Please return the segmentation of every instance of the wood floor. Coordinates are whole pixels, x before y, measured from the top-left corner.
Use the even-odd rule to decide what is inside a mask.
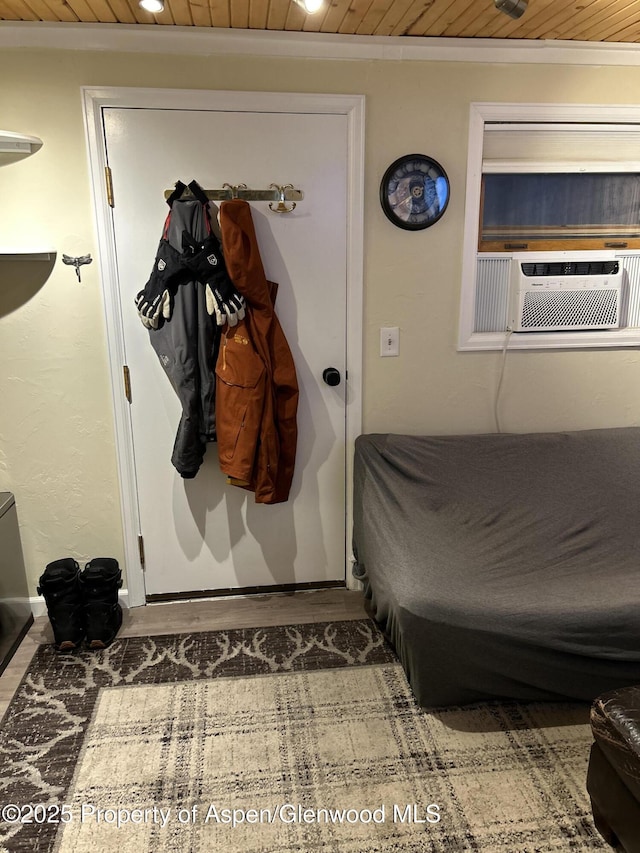
[[[343,589],[332,589],[292,593],[153,604],[125,611],[120,637],[144,636],[224,629],[366,618],[362,592]],[[29,664],[38,644],[51,643],[53,639],[48,617],[42,616],[37,618],[0,679],[0,717],[3,715]]]

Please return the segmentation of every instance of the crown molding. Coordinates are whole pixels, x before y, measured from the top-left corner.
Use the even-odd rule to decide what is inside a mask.
[[[640,45],[628,43],[558,41],[549,40],[483,39],[361,36],[334,34],[150,25],[1,21],[0,26],[0,48],[125,52],[205,56],[228,55],[349,60],[432,61],[488,63],[640,66]]]

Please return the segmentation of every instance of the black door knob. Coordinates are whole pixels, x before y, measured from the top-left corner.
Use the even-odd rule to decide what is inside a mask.
[[[340,372],[336,368],[332,367],[327,367],[323,372],[322,376],[323,380],[327,385],[332,386],[336,386],[340,384],[341,378]]]

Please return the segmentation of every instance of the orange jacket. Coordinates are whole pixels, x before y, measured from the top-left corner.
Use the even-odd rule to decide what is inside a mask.
[[[288,500],[294,469],[297,438],[296,418],[299,392],[293,357],[274,309],[277,285],[267,281],[260,256],[249,203],[241,199],[221,203],[220,223],[223,252],[228,273],[235,286],[246,302],[246,316],[234,327],[224,327],[216,369],[216,427],[220,467],[232,483],[253,490],[257,503],[278,503]]]

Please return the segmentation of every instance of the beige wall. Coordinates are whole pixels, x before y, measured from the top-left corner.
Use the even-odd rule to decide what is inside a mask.
[[[41,136],[45,146],[36,156],[0,170],[0,246],[54,245],[60,255],[51,275],[42,288],[17,266],[0,268],[0,488],[16,494],[25,555],[33,590],[46,561],[72,554],[81,560],[108,554],[122,560],[123,546],[104,322],[97,262],[82,269],[82,283],[60,260],[61,253],[97,255],[79,87],[84,85],[350,93],[366,94],[364,374],[364,430],[421,433],[493,431],[493,402],[501,354],[456,352],[463,228],[468,114],[470,101],[634,103],[640,87],[640,68],[624,68],[412,62],[168,56],[23,50],[0,53],[0,122],[2,128]],[[506,366],[501,405],[503,430],[518,431],[622,426],[640,423],[640,355],[635,351],[510,353]],[[410,233],[391,226],[378,205],[379,179],[389,163],[403,153],[427,153],[443,163],[452,183],[451,202],[443,219],[424,232]],[[401,356],[395,360],[378,358],[378,327],[397,324],[401,329]]]

